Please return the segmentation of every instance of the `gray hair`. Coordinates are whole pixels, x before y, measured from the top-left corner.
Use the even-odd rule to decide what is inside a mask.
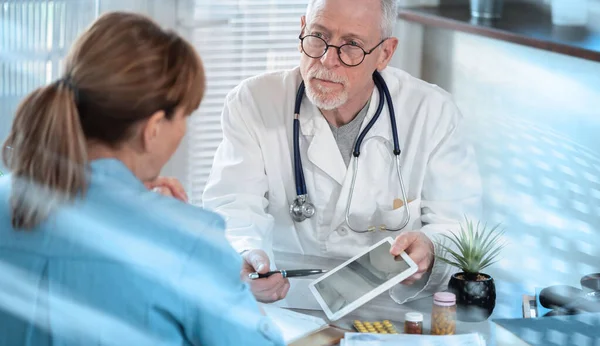
[[[380,0],[381,6],[382,15],[381,20],[381,28],[383,38],[391,37],[393,33],[394,26],[397,18],[397,0]],[[309,19],[311,14],[317,11],[323,7],[324,0],[309,0],[309,1],[306,13],[307,20]]]

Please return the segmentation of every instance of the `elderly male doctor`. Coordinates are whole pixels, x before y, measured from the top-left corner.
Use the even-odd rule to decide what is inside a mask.
[[[392,34],[397,8],[394,0],[311,0],[299,29],[300,66],[295,69],[264,74],[244,81],[227,96],[222,118],[223,140],[217,151],[212,171],[203,196],[204,207],[214,210],[226,218],[228,240],[245,258],[242,276],[254,271],[267,272],[278,260],[273,253],[297,254],[349,259],[385,237],[395,237],[390,256],[399,254],[403,250],[418,264],[419,270],[392,291],[399,303],[443,289],[453,271],[434,257],[436,235],[456,229],[465,214],[478,213],[480,198],[480,181],[473,151],[464,141],[465,128],[461,114],[447,93],[400,70],[387,66],[399,42]],[[364,137],[358,158],[352,154],[355,141],[376,113],[381,95],[373,79],[374,71],[380,72],[392,98],[400,150],[400,161],[407,206],[396,169],[391,122],[387,102],[377,120]],[[249,282],[258,301],[273,302],[286,297],[291,284],[279,274]],[[314,205],[314,216],[296,222],[290,215],[290,206],[297,197],[297,173],[304,176],[308,201]],[[297,92],[302,80],[306,87],[301,96],[298,140],[302,170],[294,160],[294,109]],[[411,217],[401,231],[381,231],[380,226],[390,229],[401,228],[407,215],[407,207]],[[353,178],[355,182],[347,219],[346,211]]]

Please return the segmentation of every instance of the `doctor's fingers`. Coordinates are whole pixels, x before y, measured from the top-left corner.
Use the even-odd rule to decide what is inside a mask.
[[[396,238],[390,250],[390,253],[395,256],[398,256],[402,251],[406,251],[418,240],[420,236],[420,232],[407,232],[403,233]]]
[[[261,293],[259,294],[265,296],[266,296],[269,301],[277,301],[282,299],[285,298],[290,287],[290,284],[288,280],[285,280],[287,281],[283,283],[284,284],[276,289],[269,290]]]
[[[433,254],[427,246],[414,246],[407,251],[408,256],[417,264],[418,268],[417,273],[422,273],[426,272],[429,268],[433,259]]]
[[[271,302],[276,301],[280,299],[286,295],[290,285],[289,280],[282,278],[280,274],[276,274],[279,276],[280,280],[272,281],[268,281],[274,276],[272,276],[267,279],[260,279],[254,280],[251,284],[251,289],[255,297],[259,300],[265,302]]]
[[[286,282],[283,287],[278,292],[278,300],[285,298],[289,290],[291,285],[288,280],[287,284]]]
[[[280,274],[274,274],[267,278],[252,280],[251,285],[253,291],[257,293],[262,292],[274,293],[281,289],[286,283],[289,283],[289,280],[285,278]]]
[[[245,260],[244,267],[247,269],[246,264],[250,266],[252,270],[261,273],[265,273],[269,270],[270,266],[270,262],[269,258],[265,252],[261,250],[256,249],[254,250],[250,250],[244,257],[244,262]],[[269,279],[274,276],[276,275],[272,275]]]
[[[433,255],[427,246],[416,246],[411,248],[407,253],[412,260],[416,263],[418,267],[417,272],[408,278],[403,281],[402,284],[411,285],[422,278],[424,274],[428,271],[431,266],[433,259]]]
[[[290,283],[286,282],[278,289],[274,292],[272,292],[266,293],[271,301],[277,301],[282,299],[285,298],[290,287]]]

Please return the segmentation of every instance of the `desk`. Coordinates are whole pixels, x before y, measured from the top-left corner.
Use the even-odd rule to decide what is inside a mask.
[[[484,337],[487,345],[525,345],[513,335],[506,332],[496,333],[496,324],[491,321],[496,318],[522,318],[522,297],[525,291],[520,285],[502,282],[496,282],[497,297],[496,308],[489,320],[475,323],[457,322],[457,334],[478,333]],[[344,328],[353,329],[353,320],[370,321],[390,320],[399,332],[403,332],[404,316],[405,312],[416,311],[423,313],[424,317],[424,333],[429,334],[430,330],[430,322],[433,299],[429,297],[413,301],[400,305],[394,302],[387,291],[341,319],[332,323]],[[295,269],[313,267],[328,269],[334,268],[338,264],[344,263],[342,259],[333,259],[310,256],[283,254],[275,252],[277,268]],[[293,311],[321,318],[325,321],[329,321],[321,310],[297,308],[291,308]],[[296,289],[291,289],[289,293],[301,295],[300,299],[306,300],[311,299],[312,295],[308,296],[306,292]]]
[[[432,298],[425,298],[400,305],[396,304],[392,299],[386,296],[387,292],[339,320],[332,323],[338,326],[353,330],[353,320],[370,321],[375,321],[390,320],[398,332],[403,332],[404,314],[411,311],[418,311],[424,314],[424,334],[430,334],[430,319],[432,304]],[[481,334],[486,341],[486,345],[492,346],[496,345],[498,346],[509,345],[513,346],[526,345],[512,334],[504,331],[496,332],[496,323],[490,322],[493,317],[489,320],[475,323],[457,322],[457,327],[456,334],[477,333]],[[321,318],[327,321],[325,314],[321,311],[316,310],[298,309],[290,309],[292,310],[301,313]],[[517,318],[522,316],[511,316]]]

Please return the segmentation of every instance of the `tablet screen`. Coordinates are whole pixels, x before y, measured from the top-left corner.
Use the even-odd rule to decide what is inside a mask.
[[[401,256],[394,258],[389,252],[392,245],[387,241],[337,271],[332,273],[321,281],[315,284],[315,288],[319,293],[325,303],[334,314],[345,307],[404,271],[411,268]]]

